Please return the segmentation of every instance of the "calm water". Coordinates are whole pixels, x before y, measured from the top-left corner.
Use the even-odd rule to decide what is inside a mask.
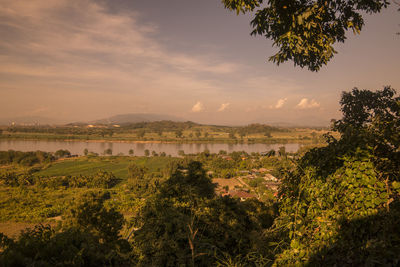
[[[144,150],[154,151],[158,153],[164,152],[168,155],[176,156],[180,150],[183,150],[186,154],[202,152],[207,149],[212,153],[217,153],[221,150],[224,150],[228,152],[239,151],[246,151],[247,153],[268,151],[272,149],[277,150],[282,146],[285,146],[287,152],[296,152],[299,148],[301,144],[224,144],[220,143],[208,144],[181,144],[159,143],[137,143],[107,142],[95,142],[73,141],[46,141],[42,140],[38,141],[16,140],[0,140],[0,151],[10,150],[10,149],[18,151],[34,151],[39,150],[49,152],[54,152],[60,149],[68,149],[72,154],[83,155],[84,149],[88,149],[91,152],[102,154],[107,149],[112,149],[114,155],[121,153],[127,156],[130,149],[134,149],[134,155],[140,156],[144,156]]]

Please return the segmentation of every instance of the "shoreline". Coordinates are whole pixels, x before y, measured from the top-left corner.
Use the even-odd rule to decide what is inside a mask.
[[[24,138],[20,137],[14,138],[6,137],[8,138],[0,138],[0,142],[3,141],[32,141],[55,142],[74,142],[97,143],[116,143],[149,144],[293,144],[310,145],[314,145],[311,140],[280,139],[271,140],[267,142],[259,140],[250,141],[246,140],[181,140],[172,141],[162,140],[122,140],[114,139],[116,140],[100,139],[68,139],[46,138]],[[317,144],[323,144],[322,142]]]

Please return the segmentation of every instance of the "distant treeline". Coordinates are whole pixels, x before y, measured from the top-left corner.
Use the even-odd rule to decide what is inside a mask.
[[[0,165],[13,164],[19,164],[25,166],[31,166],[35,164],[49,163],[59,158],[66,157],[70,156],[72,154],[67,150],[59,150],[54,153],[45,152],[41,151],[25,152],[10,150],[8,151],[0,151]]]
[[[36,177],[29,174],[19,174],[15,172],[8,172],[0,173],[0,185],[15,187],[26,186],[37,186],[43,188],[57,188],[61,187],[68,188],[102,188],[106,189],[111,188],[117,184],[120,180],[111,173],[104,171],[100,171],[94,175],[65,176],[45,177]]]
[[[238,126],[234,127],[228,126],[203,125],[192,122],[156,121],[158,122],[150,122],[128,123],[122,124],[117,126],[113,125],[96,125],[92,128],[82,124],[78,125],[52,126],[12,126],[7,128],[6,131],[13,133],[19,132],[24,133],[34,133],[72,135],[90,135],[111,136],[117,133],[139,133],[139,136],[141,131],[150,132],[161,134],[164,132],[173,132],[189,130],[206,132],[208,131],[225,132],[229,132],[241,134],[251,134],[260,133],[264,134],[267,132],[287,132],[290,130],[286,128],[275,127],[263,124],[252,124],[245,126]]]

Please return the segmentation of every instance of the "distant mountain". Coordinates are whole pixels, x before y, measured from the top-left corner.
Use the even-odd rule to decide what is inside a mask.
[[[89,123],[96,124],[124,124],[129,123],[148,122],[161,121],[166,120],[180,122],[186,121],[184,119],[177,117],[169,115],[158,114],[144,113],[134,113],[132,114],[123,114],[117,115],[107,118],[94,121],[93,121]]]
[[[5,118],[0,118],[0,125],[10,125],[14,124],[19,125],[48,125],[61,124],[66,122],[58,119],[45,117],[37,116],[19,116],[21,117]]]

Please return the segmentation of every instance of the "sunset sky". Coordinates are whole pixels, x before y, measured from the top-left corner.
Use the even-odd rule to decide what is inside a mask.
[[[388,84],[400,92],[400,36],[395,33],[400,31],[400,13],[394,5],[379,14],[365,17],[366,23],[361,35],[355,36],[351,33],[345,43],[336,47],[339,52],[330,63],[317,73],[296,67],[290,62],[277,66],[267,61],[268,57],[277,51],[268,39],[250,36],[252,15],[237,15],[224,8],[220,0],[158,0],[154,1],[122,0],[97,1],[91,0],[0,0],[0,118],[27,116],[39,116],[53,118],[65,122],[94,120],[125,113],[150,113],[167,114],[202,123],[237,125],[256,122],[265,123],[288,123],[304,125],[328,125],[331,118],[340,118],[339,103],[341,91],[348,91],[354,88],[377,90]]]

